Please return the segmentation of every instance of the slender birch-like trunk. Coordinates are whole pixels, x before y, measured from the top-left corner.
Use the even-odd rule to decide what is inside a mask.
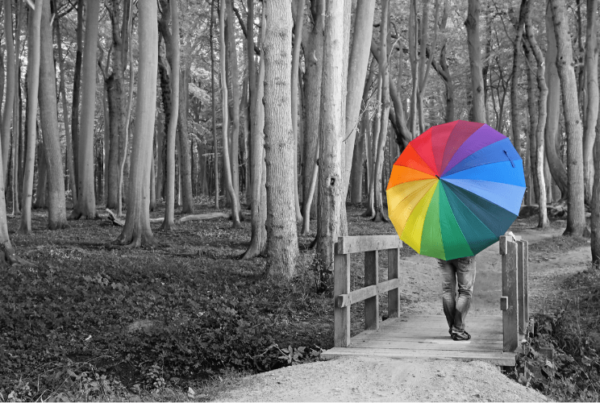
[[[21,225],[19,231],[24,234],[31,234],[31,216],[33,188],[37,118],[39,83],[40,59],[40,34],[43,0],[35,0],[35,8],[30,23],[29,29],[27,78],[28,82],[27,124],[27,147],[25,155],[25,159],[23,179],[22,206]]]

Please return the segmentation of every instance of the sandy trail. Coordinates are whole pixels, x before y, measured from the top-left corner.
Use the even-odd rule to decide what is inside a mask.
[[[228,391],[218,396],[216,400],[229,401],[547,401],[544,396],[509,379],[501,373],[498,367],[482,362],[463,362],[443,360],[345,357],[329,361],[294,366],[249,377],[233,382]],[[530,252],[530,312],[536,312],[550,293],[557,292],[559,283],[567,276],[584,269],[591,258],[587,247],[577,249],[564,253]],[[402,260],[402,275],[407,280],[403,285],[402,292],[412,303],[404,307],[405,312],[439,315],[443,319],[440,299],[441,285],[435,259],[414,255]],[[501,264],[497,243],[477,255],[477,277],[472,308],[472,315],[499,314],[499,303],[501,288]],[[562,229],[551,229],[543,232],[535,229],[514,230],[531,245],[562,234]]]

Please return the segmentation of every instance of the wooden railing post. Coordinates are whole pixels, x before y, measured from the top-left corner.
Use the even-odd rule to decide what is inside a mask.
[[[350,304],[338,307],[337,304],[334,308],[334,347],[346,347],[350,345]],[[342,295],[346,295],[350,293],[350,254],[340,254],[336,251],[334,262],[334,296]]]
[[[388,280],[395,279],[399,279],[399,264],[400,248],[388,250]],[[400,289],[396,288],[388,291],[388,318],[398,318],[400,315],[399,294],[399,290]]]
[[[335,247],[334,274],[334,347],[348,347],[351,342],[350,334],[351,324],[350,308],[352,304],[365,301],[365,329],[379,330],[379,294],[388,292],[388,317],[396,319],[399,315],[399,254],[402,243],[396,236],[387,235],[385,236],[355,236],[339,237]],[[365,281],[363,287],[350,291],[350,255],[354,253],[364,253]],[[378,276],[379,261],[378,256],[378,250],[388,250],[388,280],[380,282]]]
[[[519,334],[518,279],[518,261],[517,244],[512,236],[500,236],[500,253],[502,256],[502,288],[501,309],[503,312],[503,351],[508,352],[514,352],[518,348],[519,340]]]
[[[378,282],[379,256],[378,251],[369,251],[364,253],[364,287],[373,285],[377,286]],[[379,296],[377,292],[374,296],[366,299],[364,308],[365,322],[365,330],[377,330],[379,327]]]
[[[518,249],[518,292],[519,300],[518,298],[519,318],[519,335],[525,335],[527,329],[529,317],[528,310],[528,242],[524,240],[517,241]]]

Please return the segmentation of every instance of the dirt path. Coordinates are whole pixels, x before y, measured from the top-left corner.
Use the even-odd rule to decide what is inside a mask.
[[[348,357],[329,361],[300,365],[248,377],[236,382],[228,391],[218,396],[216,400],[229,401],[546,401],[545,397],[536,391],[526,388],[503,375],[497,367],[483,362],[460,362],[440,360],[363,358]],[[530,312],[537,312],[544,304],[551,293],[561,292],[558,287],[565,277],[585,268],[590,259],[589,248],[582,247],[566,252],[554,251],[547,248],[534,247],[530,249]],[[407,312],[441,315],[439,274],[432,259],[415,254],[403,260],[403,273],[406,280],[402,291],[411,303],[403,309]],[[472,310],[472,314],[498,314],[501,285],[501,266],[497,243],[477,255],[477,276]],[[543,245],[543,241],[561,234],[562,229],[553,229],[543,232],[533,229],[522,229],[513,231],[529,241],[530,246],[536,244]]]

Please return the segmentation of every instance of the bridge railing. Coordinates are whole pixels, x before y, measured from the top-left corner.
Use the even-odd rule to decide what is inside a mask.
[[[339,237],[335,250],[334,285],[334,347],[346,347],[350,345],[350,335],[351,323],[350,308],[352,304],[364,301],[365,329],[379,329],[379,293],[388,292],[388,318],[399,318],[399,292],[400,280],[398,276],[399,271],[400,249],[403,244],[397,235],[381,236],[371,236],[355,236]],[[351,254],[364,253],[364,287],[351,291],[350,282]],[[378,252],[383,250],[388,252],[388,281],[379,282],[379,256]]]
[[[519,341],[525,333],[527,329],[529,319],[528,300],[528,242],[509,232],[507,234],[500,237],[499,243],[500,253],[502,256],[502,295],[500,303],[500,308],[503,312],[503,352],[515,352],[519,346]]]

